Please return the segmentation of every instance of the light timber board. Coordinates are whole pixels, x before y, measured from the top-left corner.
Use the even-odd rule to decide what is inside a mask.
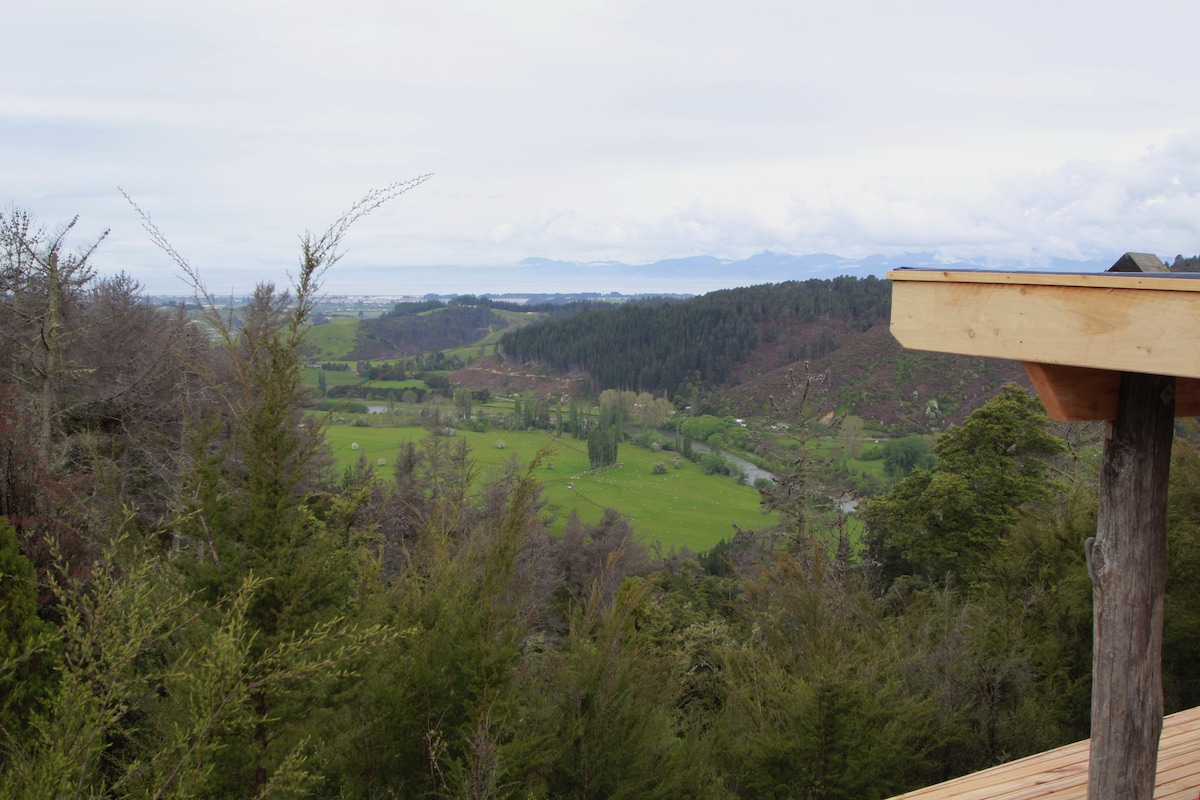
[[[1078,742],[922,789],[897,796],[894,800],[1083,800],[1087,797],[1089,739]],[[1155,800],[1196,800],[1200,790],[1200,707],[1165,717],[1159,748]]]
[[[1062,421],[1084,421],[1111,420],[1117,417],[1121,372],[1094,368],[1023,362],[1023,366],[1051,418]],[[1200,416],[1200,380],[1192,378],[1177,378],[1175,417],[1189,417]]]
[[[913,270],[896,270],[887,274],[893,285],[891,333],[907,348],[1056,365],[1200,378],[1200,276],[1151,277],[1137,273],[1072,274],[964,272]]]

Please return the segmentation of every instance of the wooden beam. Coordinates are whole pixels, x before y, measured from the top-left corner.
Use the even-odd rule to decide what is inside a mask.
[[[925,273],[893,271],[892,333],[905,348],[1110,370],[1200,378],[1200,337],[1195,335],[1195,321],[1200,313],[1200,280],[1164,277],[1148,277],[1141,273],[1109,273],[1095,276],[1022,274],[1023,284],[994,273]]]
[[[1089,553],[1088,566],[1094,585],[1094,642],[1092,707],[1088,800],[1152,800],[1158,748],[1163,719],[1161,652],[1167,564],[1166,531],[1166,500],[1175,410],[1175,378],[1127,373],[1121,376],[1116,420],[1108,425],[1101,472],[1097,535]]]
[[[902,269],[889,271],[886,278],[893,283],[902,282],[998,284],[1021,286],[1064,286],[1097,289],[1147,289],[1162,291],[1200,292],[1200,273],[1066,273],[1044,272],[1013,272],[978,270],[958,271],[923,269]]]
[[[1122,373],[1105,369],[1024,362],[1022,363],[1050,418],[1061,421],[1093,421],[1112,420],[1116,418],[1121,377]],[[1200,379],[1179,378],[1176,385],[1175,417],[1200,417]]]

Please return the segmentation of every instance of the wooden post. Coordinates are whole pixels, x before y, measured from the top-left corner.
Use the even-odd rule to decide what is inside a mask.
[[[1175,407],[1175,377],[1122,373],[1116,420],[1108,423],[1101,475],[1097,535],[1089,555],[1089,568],[1094,584],[1094,641],[1092,709],[1088,800],[1153,800],[1158,747],[1163,717],[1161,650],[1167,559],[1166,536],[1166,501]]]

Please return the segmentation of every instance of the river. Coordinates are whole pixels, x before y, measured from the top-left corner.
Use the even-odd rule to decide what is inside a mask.
[[[720,454],[728,461],[735,464],[745,472],[747,479],[747,483],[753,485],[758,478],[763,478],[769,481],[774,481],[775,475],[744,459],[724,451]],[[696,452],[705,453],[711,452],[710,446],[702,443],[693,442],[692,447]]]

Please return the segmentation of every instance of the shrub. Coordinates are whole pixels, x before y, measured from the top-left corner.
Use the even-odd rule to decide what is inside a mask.
[[[660,461],[655,463],[652,468],[652,473],[657,475],[658,474],[665,474],[667,471],[667,467],[665,463]]]
[[[700,462],[702,468],[705,474],[712,474],[729,475],[731,471],[728,461],[718,453],[711,452],[704,455]]]

